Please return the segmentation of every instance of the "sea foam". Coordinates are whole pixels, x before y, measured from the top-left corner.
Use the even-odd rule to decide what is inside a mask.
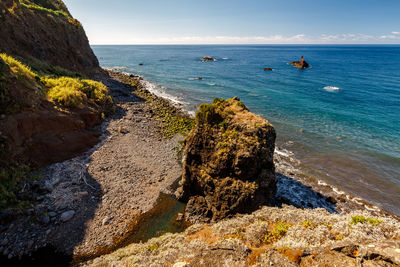
[[[325,86],[323,89],[329,92],[333,92],[341,90],[341,88],[333,86]]]

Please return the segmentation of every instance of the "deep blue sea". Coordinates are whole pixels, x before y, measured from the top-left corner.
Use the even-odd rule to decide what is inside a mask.
[[[354,195],[361,197],[389,211],[400,214],[400,46],[354,46],[342,45],[338,46],[316,45],[309,46],[289,45],[207,45],[199,46],[185,45],[139,46],[91,46],[99,59],[101,66],[143,76],[149,83],[151,90],[180,104],[188,111],[194,112],[201,102],[210,102],[216,97],[227,98],[237,96],[254,112],[262,115],[275,125],[278,137],[277,145],[284,150],[292,152],[294,157],[301,162],[301,169],[306,175],[314,177]],[[299,60],[302,55],[312,67],[302,71],[286,63]],[[210,56],[216,58],[216,62],[200,62],[203,56]],[[274,71],[264,71],[264,67],[271,67]]]

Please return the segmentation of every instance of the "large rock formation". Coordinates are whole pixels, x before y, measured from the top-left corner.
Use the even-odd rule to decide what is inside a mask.
[[[216,221],[237,213],[243,213],[248,212],[258,207],[258,205],[267,203],[274,195],[276,191],[276,181],[273,158],[276,134],[273,126],[263,118],[250,112],[245,105],[236,98],[226,100],[216,98],[212,104],[202,104],[196,116],[197,125],[190,133],[185,141],[183,172],[181,186],[177,192],[177,197],[188,202],[186,213],[190,220],[195,221],[206,219]]]
[[[94,75],[101,72],[98,61],[91,48],[82,25],[75,19],[70,14],[64,4],[61,0],[24,0],[22,4],[17,0],[0,1],[0,52],[6,53],[10,55],[18,57],[30,65],[40,64],[38,62],[46,63],[90,76]]]

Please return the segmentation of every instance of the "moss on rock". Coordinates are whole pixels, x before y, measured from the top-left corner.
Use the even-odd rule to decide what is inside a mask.
[[[212,104],[202,104],[196,115],[196,126],[189,134],[187,138],[184,153],[183,175],[181,186],[177,192],[179,198],[188,201],[186,212],[194,220],[219,220],[239,212],[246,212],[250,211],[262,203],[267,203],[272,198],[276,191],[276,180],[273,161],[273,156],[276,135],[273,126],[263,118],[252,113],[246,107],[238,98],[226,99],[216,98]]]

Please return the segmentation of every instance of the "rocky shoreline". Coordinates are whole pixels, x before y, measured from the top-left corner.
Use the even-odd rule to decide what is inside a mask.
[[[97,128],[102,134],[100,143],[82,155],[73,159],[51,165],[34,174],[37,178],[30,187],[36,196],[36,201],[20,216],[2,221],[0,236],[0,252],[8,259],[28,255],[41,248],[52,246],[56,250],[78,259],[88,259],[111,251],[131,230],[140,216],[154,207],[161,192],[171,195],[174,191],[171,187],[181,175],[181,168],[176,157],[176,146],[182,138],[179,134],[167,139],[163,133],[163,122],[156,119],[156,113],[146,100],[133,92],[136,88],[118,81],[118,73],[110,73],[110,77],[102,81],[108,86],[117,106],[116,113]]]
[[[117,106],[116,113],[98,127],[102,134],[100,143],[79,157],[49,166],[35,174],[39,179],[32,183],[36,193],[36,202],[21,216],[14,220],[2,222],[0,234],[0,252],[8,259],[16,258],[28,255],[39,249],[51,246],[65,255],[72,255],[76,262],[87,260],[112,252],[123,244],[128,245],[125,240],[135,228],[144,214],[154,208],[160,193],[173,194],[176,188],[176,181],[180,179],[182,172],[176,153],[179,141],[184,139],[177,131],[170,131],[172,122],[160,118],[160,110],[155,102],[160,101],[177,114],[186,115],[167,101],[150,93],[140,86],[142,77],[109,71],[110,78],[102,80],[108,86]],[[334,192],[330,186],[313,183],[294,173],[289,164],[296,164],[292,159],[276,152],[274,159],[277,175],[277,192],[274,205],[286,207],[281,211],[294,210],[285,206],[289,205],[302,209],[318,209],[311,212],[316,216],[319,212],[335,214],[339,212],[348,219],[354,210],[363,210],[369,216],[385,216],[394,220],[392,216],[357,198]],[[200,227],[195,225],[188,233],[177,235],[181,237]],[[95,265],[110,256],[106,256],[94,261]],[[155,240],[150,240],[148,244],[153,244]],[[146,245],[132,245],[133,247]]]

